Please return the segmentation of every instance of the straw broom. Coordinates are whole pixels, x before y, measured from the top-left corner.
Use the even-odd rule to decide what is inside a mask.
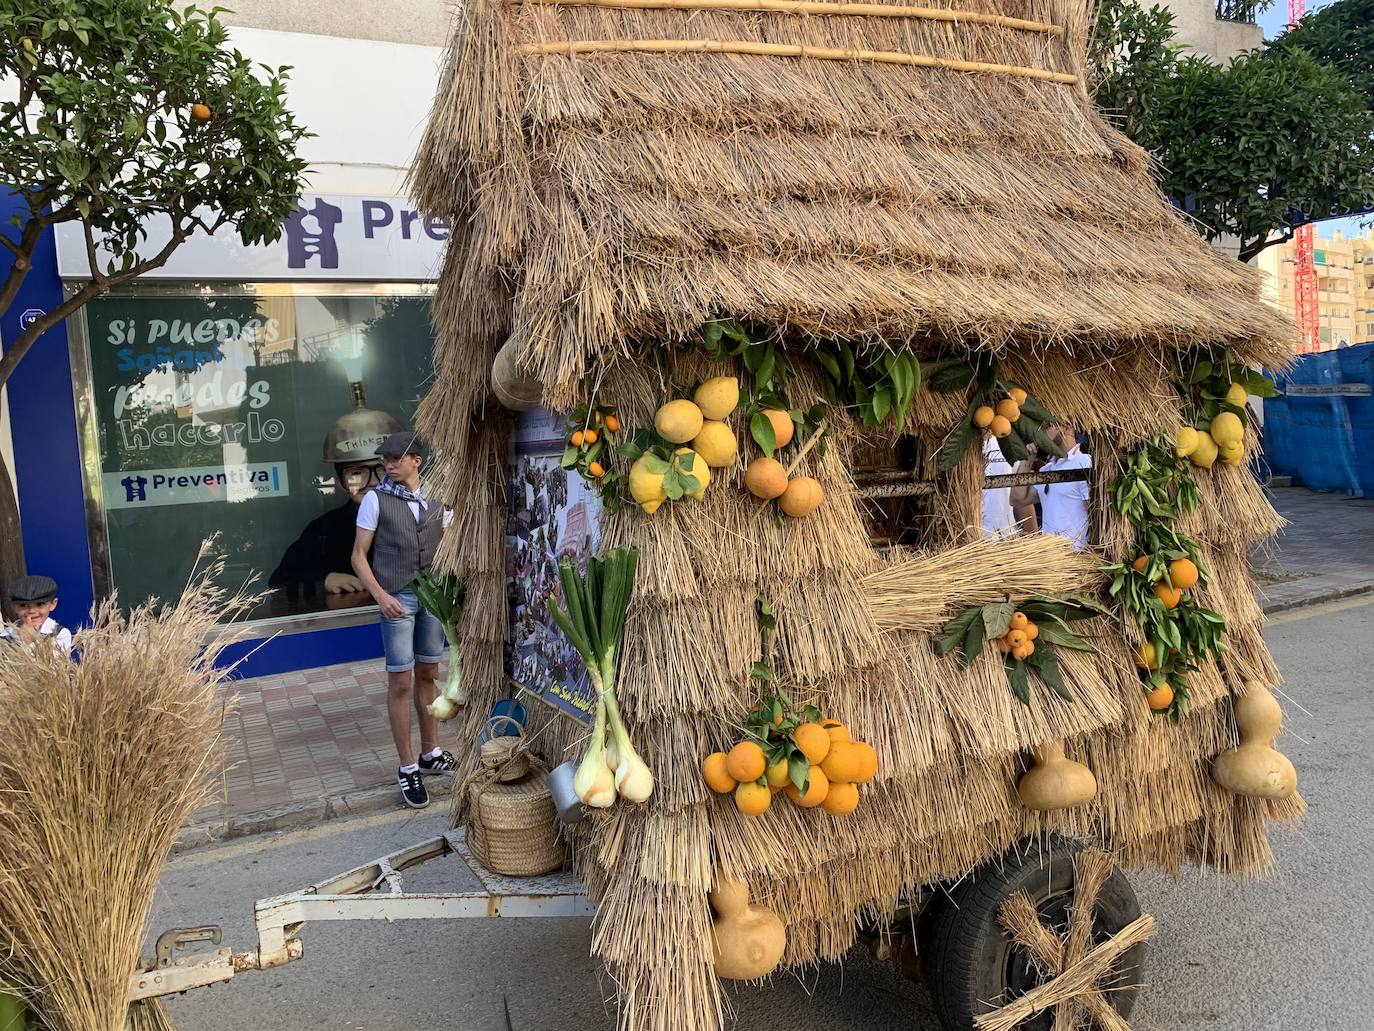
[[[80,662],[74,665],[58,654],[9,647],[0,651],[0,983],[19,986],[44,1031],[125,1031],[126,1022],[148,1031],[172,1027],[161,1005],[128,1006],[128,981],[139,962],[153,893],[179,828],[212,791],[225,704],[215,657],[236,635],[224,634],[206,648],[203,640],[222,618],[238,614],[251,599],[212,586],[224,563],[201,565],[178,604],[158,610],[151,601],[125,617],[111,600],[95,613],[94,626],[79,635]]]

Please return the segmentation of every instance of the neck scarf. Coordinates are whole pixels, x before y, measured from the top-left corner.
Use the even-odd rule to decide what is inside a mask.
[[[422,483],[418,490],[413,491],[397,483],[388,476],[384,476],[376,488],[379,492],[400,498],[408,502],[416,503],[422,513],[426,510],[427,502],[420,492],[424,489]]]

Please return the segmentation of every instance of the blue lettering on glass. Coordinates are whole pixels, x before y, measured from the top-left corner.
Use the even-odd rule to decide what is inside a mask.
[[[147,500],[146,487],[148,482],[146,477],[139,475],[124,478],[120,481],[126,492],[126,502],[143,502]]]

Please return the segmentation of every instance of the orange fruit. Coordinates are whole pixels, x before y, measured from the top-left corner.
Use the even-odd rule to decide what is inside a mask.
[[[1013,647],[1011,653],[1012,657],[1017,660],[1024,660],[1034,653],[1035,645],[1027,639],[1023,644]]]
[[[584,444],[585,434],[581,431],[576,431],[571,435],[570,442],[575,447],[580,447]]]
[[[1166,609],[1174,609],[1182,599],[1182,592],[1165,581],[1160,581],[1152,586],[1152,592],[1163,604]]]
[[[1018,403],[1014,399],[1007,397],[998,403],[996,407],[996,415],[1004,418],[1010,423],[1014,423],[1020,416],[1020,408]]]
[[[600,478],[604,473],[604,469],[599,462],[594,461],[589,463],[588,470],[590,474],[593,478]]]
[[[832,783],[822,804],[823,808],[832,815],[838,816],[850,813],[858,806],[860,795],[859,789],[854,783]]]
[[[1020,629],[1012,629],[1007,631],[1005,638],[1013,651],[1018,647],[1025,645],[1029,640],[1025,631]]]
[[[1150,709],[1157,712],[1167,710],[1171,705],[1174,699],[1174,693],[1170,685],[1166,681],[1148,692],[1146,700]]]
[[[728,757],[722,752],[716,752],[709,755],[703,760],[701,769],[703,777],[708,786],[714,791],[722,794],[734,791],[738,785],[736,780],[728,772],[726,766]]]
[[[995,645],[1000,653],[1005,654],[1009,653],[1012,649],[1012,645],[1008,640],[1006,634],[996,639]]]
[[[589,445],[593,444],[597,441],[598,437],[596,430],[592,429],[587,429],[584,434],[584,442]]]
[[[197,121],[206,121],[210,119],[212,115],[211,109],[208,105],[201,103],[193,103],[190,108],[190,114],[193,119]]]
[[[758,816],[767,811],[771,802],[772,794],[768,787],[754,782],[740,783],[734,794],[736,806],[741,813],[746,816]]]
[[[1003,416],[997,415],[992,420],[989,428],[993,435],[998,438],[1003,438],[1009,435],[1012,429],[1011,422]]]
[[[1155,644],[1151,642],[1145,642],[1136,648],[1133,654],[1133,659],[1136,666],[1145,669],[1157,669],[1159,665]]]
[[[851,783],[857,779],[862,770],[862,759],[851,741],[833,742],[830,749],[820,767],[832,785]]]
[[[981,405],[973,411],[972,420],[974,426],[980,429],[988,428],[991,424],[996,413],[993,408],[987,405]]]
[[[727,755],[725,768],[727,773],[737,781],[742,782],[755,781],[764,776],[767,763],[762,749],[756,742],[746,741],[735,745]]]
[[[786,411],[774,409],[764,409],[762,413],[770,422],[774,431],[776,448],[781,448],[786,446],[793,438],[795,431],[795,427],[790,414]]]
[[[834,720],[823,720],[821,725],[826,731],[832,742],[832,748],[835,743],[842,742],[848,742],[852,741],[849,729],[841,722]]]
[[[785,493],[789,482],[785,467],[775,459],[760,457],[751,462],[745,472],[744,483],[747,490],[756,497],[766,501],[779,497]]]
[[[1019,406],[1024,404],[1028,396],[1028,392],[1022,388],[1018,387],[1014,387],[1009,392],[1010,398],[1016,402]]]
[[[606,430],[613,433],[619,431],[621,425],[618,417],[613,414],[609,414],[605,416],[604,423]]]
[[[786,786],[785,791],[794,802],[803,808],[814,808],[822,803],[829,791],[829,783],[824,773],[819,766],[810,766],[808,789],[804,796],[792,782]]]
[[[1025,630],[1029,624],[1029,620],[1025,613],[1017,610],[1012,615],[1009,625],[1009,629],[1018,630]]]
[[[782,759],[768,766],[765,772],[765,778],[769,787],[776,791],[782,788],[789,782],[789,766],[786,759]]]
[[[1138,572],[1144,572],[1145,568],[1149,561],[1151,556],[1143,554],[1137,557],[1132,564],[1132,569]]]
[[[870,743],[860,741],[853,743],[860,762],[859,776],[855,779],[857,783],[866,783],[874,777],[878,769],[879,761],[876,751]]]
[[[1028,641],[1034,641],[1039,635],[1039,629],[1037,624],[1032,623],[1028,623],[1024,630]]]
[[[831,747],[831,739],[826,729],[817,723],[802,723],[794,732],[794,740],[810,764],[818,765],[825,759]]]
[[[1172,586],[1177,589],[1182,590],[1193,587],[1199,580],[1199,568],[1190,560],[1186,558],[1180,558],[1170,563],[1169,570],[1169,579]]]

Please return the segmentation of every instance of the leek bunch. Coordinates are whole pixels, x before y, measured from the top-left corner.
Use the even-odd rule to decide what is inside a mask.
[[[457,626],[463,610],[465,591],[462,581],[452,573],[436,576],[430,573],[421,573],[410,585],[422,607],[441,622],[450,647],[448,676],[436,699],[426,709],[441,722],[451,720],[466,704],[461,679],[460,639]]]
[[[566,611],[555,603],[550,606],[555,621],[582,658],[597,697],[592,734],[587,750],[574,777],[574,789],[583,803],[598,808],[610,807],[618,795],[634,802],[646,802],[653,790],[653,774],[634,749],[620,715],[615,694],[616,677],[627,608],[633,588],[638,556],[637,548],[619,548],[589,560],[585,578],[567,558],[560,562],[559,574]]]

